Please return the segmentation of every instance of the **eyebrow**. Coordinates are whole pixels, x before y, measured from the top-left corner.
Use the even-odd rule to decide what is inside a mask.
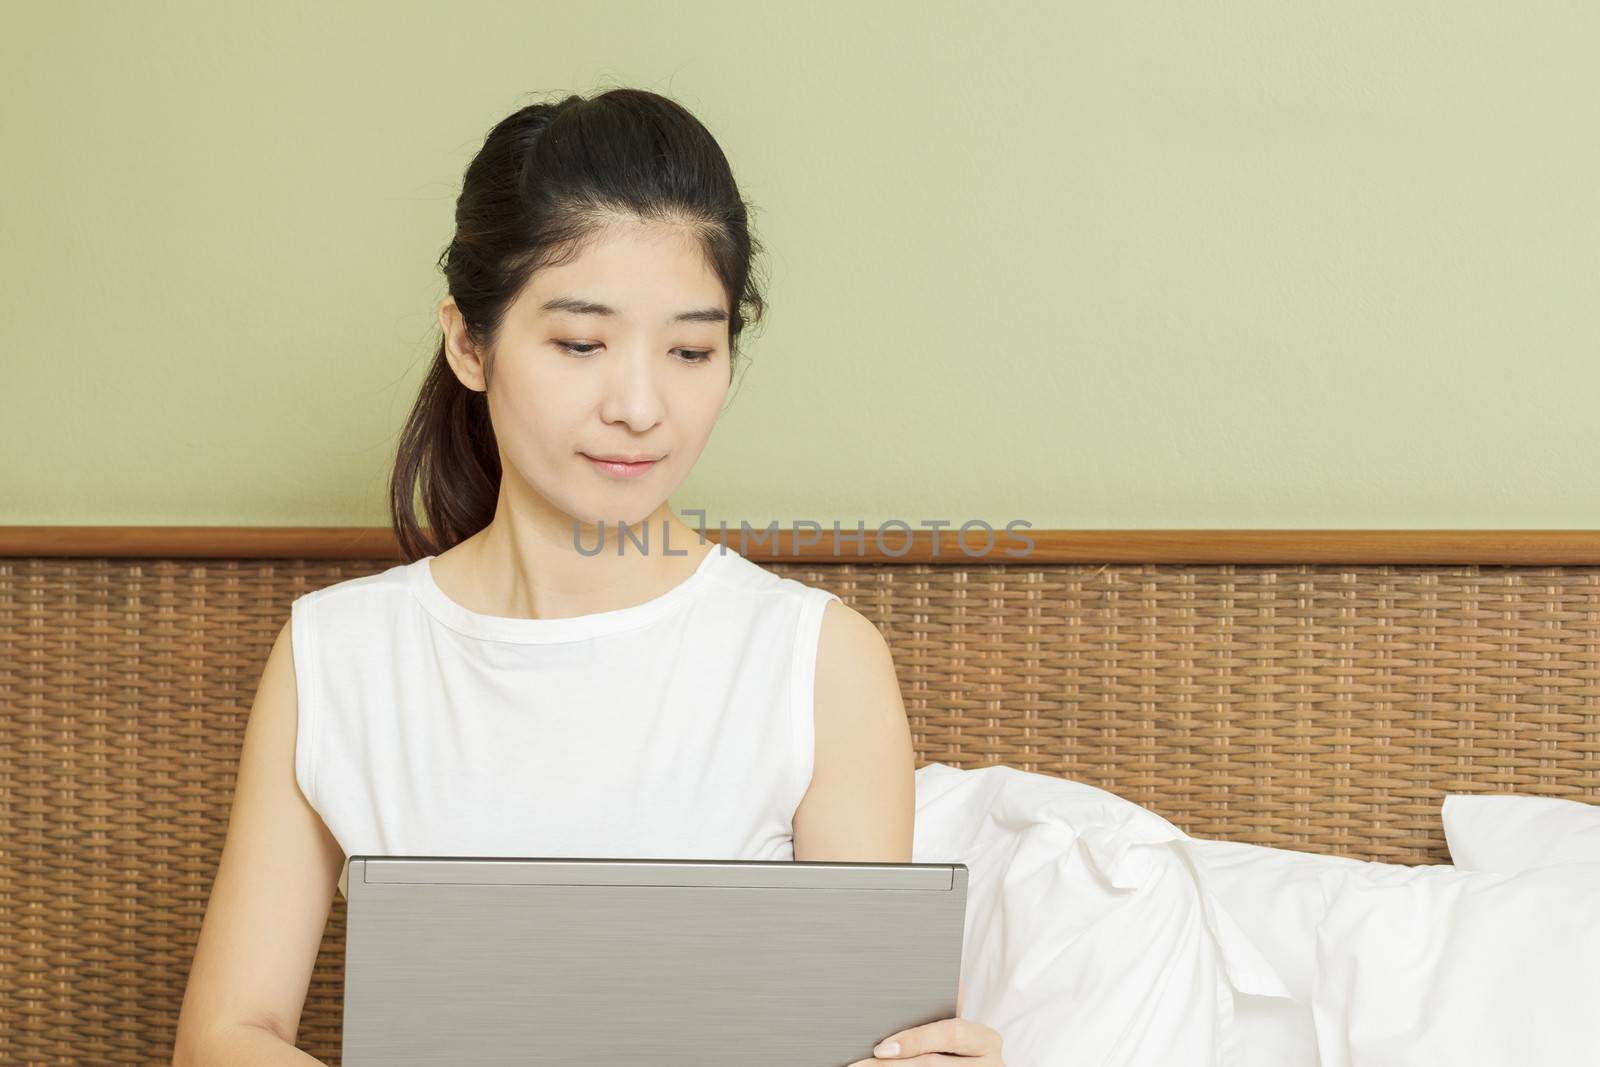
[[[595,302],[569,297],[557,297],[546,301],[541,306],[541,312],[557,311],[581,315],[592,315],[614,317],[620,313],[610,306]],[[667,320],[673,322],[698,322],[719,323],[728,322],[729,315],[721,307],[706,307],[681,312]]]

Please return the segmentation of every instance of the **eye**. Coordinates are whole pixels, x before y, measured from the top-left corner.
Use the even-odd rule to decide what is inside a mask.
[[[582,356],[590,355],[599,345],[590,343],[556,341],[555,344],[572,354]],[[711,357],[713,350],[700,350],[680,348],[673,351],[683,354],[680,356],[687,363],[699,363],[708,361]]]

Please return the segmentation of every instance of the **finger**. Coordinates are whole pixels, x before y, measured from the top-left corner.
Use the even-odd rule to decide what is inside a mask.
[[[986,1026],[957,1017],[938,1021],[889,1035],[873,1049],[873,1056],[886,1059],[903,1058],[929,1053],[949,1053],[971,1056],[982,1055],[998,1051],[998,1034]]]

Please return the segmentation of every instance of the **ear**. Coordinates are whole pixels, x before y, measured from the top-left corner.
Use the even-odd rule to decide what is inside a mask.
[[[457,378],[469,389],[481,392],[486,391],[487,387],[482,360],[468,333],[464,319],[452,296],[446,296],[441,302],[438,311],[438,318],[443,339],[445,356]]]

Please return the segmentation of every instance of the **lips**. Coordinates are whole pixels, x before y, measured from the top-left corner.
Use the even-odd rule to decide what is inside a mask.
[[[636,462],[619,461],[603,459],[585,453],[583,454],[599,472],[611,477],[622,478],[632,478],[641,476],[653,468],[658,459],[647,459]]]

